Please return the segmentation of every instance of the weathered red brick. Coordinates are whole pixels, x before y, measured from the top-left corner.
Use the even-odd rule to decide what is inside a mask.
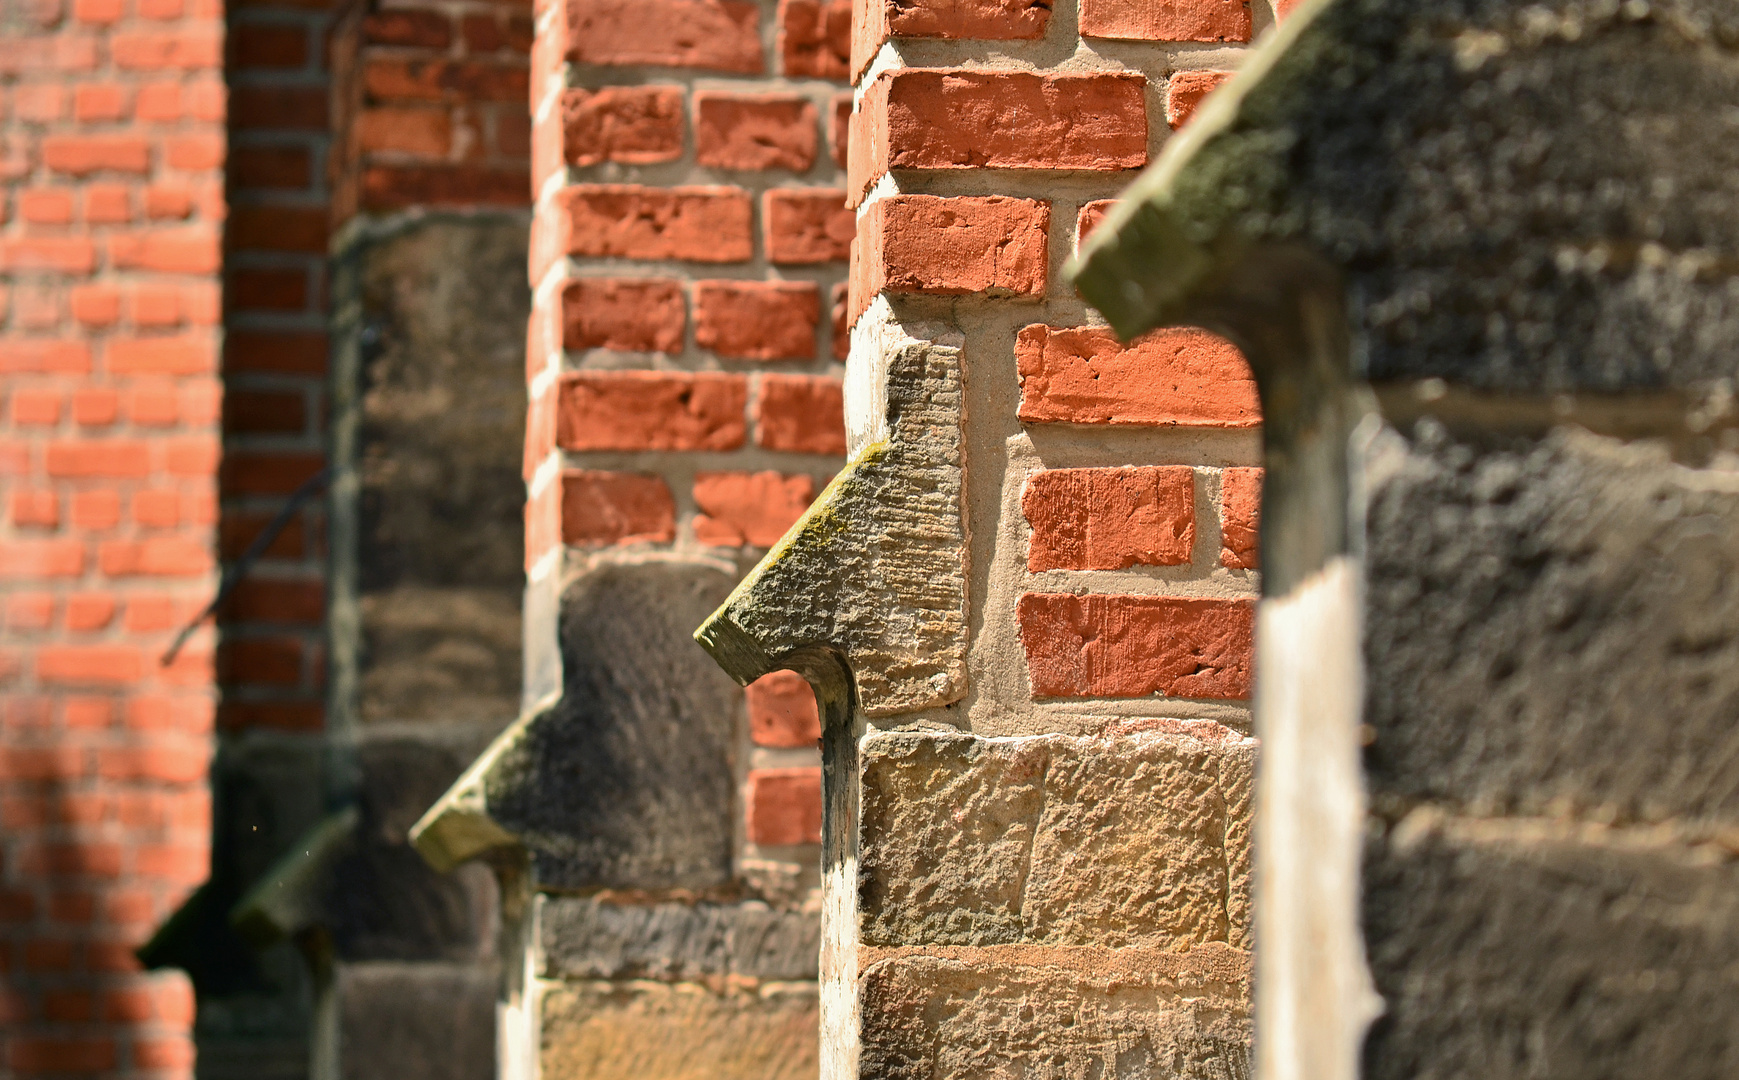
[[[1226,567],[1238,569],[1259,569],[1259,525],[1263,470],[1259,468],[1238,467],[1223,469],[1221,481],[1221,530],[1222,540],[1221,563]]]
[[[1118,595],[1026,594],[1018,601],[1017,616],[1027,657],[1032,695],[1036,698],[1071,697],[1144,697],[1154,695],[1203,699],[1241,699],[1250,696],[1255,604],[1249,600]]]
[[[757,446],[773,450],[838,456],[845,454],[846,444],[843,413],[843,388],[840,379],[820,376],[769,374],[761,376],[755,413]]]
[[[530,172],[516,165],[504,167],[467,164],[416,165],[404,164],[372,164],[362,172],[360,205],[363,209],[386,211],[411,206],[493,206],[519,207],[530,203]]]
[[[950,197],[904,194],[878,199],[861,216],[851,274],[851,322],[882,292],[957,295],[981,293],[993,296],[1041,297],[1046,287],[1049,202],[1006,197]]]
[[[1141,167],[1147,161],[1146,79],[1140,73],[1042,74],[1027,72],[988,72],[951,69],[905,69],[883,73],[867,90],[853,123],[848,185],[854,202],[890,169],[959,169],[992,168],[1114,171]]]
[[[812,687],[802,676],[792,671],[775,671],[748,685],[745,690],[752,740],[756,746],[783,748],[814,747],[821,737],[820,717]]]
[[[697,473],[692,493],[700,512],[694,519],[695,540],[707,545],[772,547],[808,507],[815,497],[814,479],[804,474],[782,475],[773,471]]]
[[[111,234],[109,238],[110,257],[117,269],[136,269],[185,274],[208,275],[216,273],[221,265],[220,240],[215,230],[204,228],[151,230],[137,233]],[[268,245],[244,242],[253,238],[244,226],[250,224],[248,216],[237,212],[231,216],[230,241],[237,248],[264,247]],[[325,217],[322,211],[318,217],[318,247],[314,246],[314,231],[310,230],[303,245],[288,250],[324,251],[326,231]],[[299,211],[288,215],[293,220],[301,216]],[[274,207],[273,213],[288,213]],[[275,233],[278,225],[268,226]]]
[[[1189,562],[1195,538],[1194,470],[1184,465],[1112,468],[1051,469],[1033,475],[1026,482],[1022,497],[1023,513],[1032,528],[1028,560],[1028,570],[1074,569],[1085,570],[1120,569],[1134,565],[1180,565]]]
[[[831,310],[832,348],[831,353],[834,358],[841,361],[848,359],[850,346],[848,319],[849,315],[849,285],[843,281],[832,285]]]
[[[749,774],[745,802],[745,816],[749,841],[763,846],[783,846],[820,843],[822,816],[821,771],[819,767],[752,770]]]
[[[435,58],[371,57],[363,66],[362,79],[366,92],[379,102],[406,101],[443,101],[452,103],[521,102],[526,100],[529,90],[529,73],[525,67],[501,62]]]
[[[781,0],[778,15],[778,47],[783,72],[787,77],[844,80],[849,78],[852,0]]]
[[[730,450],[744,444],[747,382],[744,376],[711,372],[683,373],[622,371],[572,373],[561,380],[557,419],[557,442],[568,450]]]
[[[95,244],[89,239],[81,236],[15,236],[0,239],[0,270],[13,271],[44,271],[80,275],[89,273],[95,268],[96,256]]]
[[[601,348],[621,351],[675,353],[683,348],[686,323],[686,311],[681,282],[655,279],[583,278],[567,281],[561,292],[561,347],[570,350]]]
[[[804,173],[814,164],[819,144],[818,114],[813,102],[807,98],[784,95],[746,95],[703,91],[695,94],[696,128],[696,161],[705,166],[733,170],[783,169]]]
[[[134,70],[220,68],[222,64],[223,36],[221,27],[193,26],[186,29],[169,31],[113,34],[109,40],[110,56],[118,68]]]
[[[760,360],[797,360],[814,358],[816,350],[816,334],[820,316],[820,293],[816,284],[806,282],[702,281],[695,286],[696,345],[728,358]]]
[[[1244,42],[1251,39],[1252,19],[1247,0],[1080,0],[1080,31],[1083,36],[1145,41]]]
[[[674,160],[681,156],[683,140],[683,95],[680,86],[615,86],[596,90],[572,89],[563,91],[559,104],[561,148],[563,160],[573,166],[588,166],[609,160],[634,165]]]
[[[606,545],[672,541],[675,533],[675,505],[665,479],[655,475],[588,470],[564,472],[561,478],[561,534],[563,542],[572,545]]]
[[[1005,40],[1037,39],[1044,36],[1053,5],[1047,0],[858,0],[854,4],[851,70],[854,78],[865,69],[888,37],[934,37],[950,39]]]
[[[430,10],[391,10],[372,12],[363,18],[362,29],[363,37],[368,43],[444,49],[450,45],[452,38],[452,24],[450,18],[442,12]]]
[[[752,0],[565,0],[566,56],[572,62],[620,66],[656,66],[688,68],[743,74],[761,74],[764,68],[759,25],[760,5]]]
[[[1107,199],[1087,202],[1080,207],[1077,217],[1076,238],[1077,251],[1085,242],[1091,233],[1104,219],[1117,200]]]
[[[1166,98],[1166,116],[1169,126],[1176,130],[1188,121],[1205,97],[1216,88],[1233,77],[1235,73],[1227,71],[1180,71],[1173,74],[1167,83]]]
[[[577,185],[561,190],[553,201],[554,220],[534,225],[533,280],[559,255],[725,263],[745,261],[753,255],[751,195],[733,187],[692,187],[658,188],[633,185]]]
[[[452,143],[452,111],[440,106],[394,106],[364,109],[356,117],[354,132],[357,147],[364,152],[392,152],[443,158],[449,153]],[[279,184],[262,185],[256,175],[247,186],[304,186],[291,169],[274,166],[272,178],[282,180]],[[232,178],[241,171],[242,162],[239,158],[232,163]],[[278,152],[285,148],[271,148]]]
[[[98,1036],[59,1038],[45,1038],[20,1035],[8,1041],[8,1066],[22,1073],[102,1072],[113,1069],[118,1058],[113,1038]]]
[[[763,197],[763,216],[767,256],[774,264],[787,265],[815,264],[849,258],[851,242],[855,235],[857,215],[845,204],[845,192],[837,189],[800,188],[767,191]]]
[[[1199,329],[1170,329],[1153,332],[1125,346],[1108,330],[1096,328],[1060,329],[1035,324],[1024,328],[1017,337],[1016,354],[1023,393],[1019,414],[1022,421],[1162,426],[1253,427],[1261,423],[1257,390],[1249,365],[1233,344]]]
[[[24,539],[0,541],[0,578],[23,580],[52,577],[76,577],[84,571],[85,546],[75,539],[52,539]]]
[[[141,136],[131,135],[52,135],[42,138],[41,151],[44,164],[53,171],[80,176],[102,171],[145,173],[150,169],[150,142]]]
[[[132,646],[116,644],[64,645],[43,646],[36,653],[36,677],[45,683],[76,684],[130,683],[138,680],[145,670],[140,650]]]
[[[87,342],[75,340],[35,340],[10,338],[0,341],[0,373],[20,374],[29,373],[82,374],[89,370],[91,365],[90,351]]]
[[[855,100],[850,92],[837,94],[833,97],[830,111],[828,136],[833,160],[841,168],[848,166],[848,151],[850,140],[851,119]]]

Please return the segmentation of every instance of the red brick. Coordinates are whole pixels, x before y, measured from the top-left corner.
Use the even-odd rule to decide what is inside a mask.
[[[749,684],[745,691],[752,741],[758,746],[782,748],[815,747],[821,737],[820,718],[812,687],[803,677],[792,671],[775,671]]]
[[[205,543],[177,537],[155,537],[136,541],[112,541],[103,543],[99,550],[99,565],[104,573],[113,577],[138,576],[199,576],[209,573],[214,567],[213,556]]]
[[[33,189],[19,192],[17,198],[18,215],[24,222],[46,225],[64,225],[71,222],[74,209],[72,190],[63,189]]]
[[[59,391],[46,389],[18,388],[13,394],[11,400],[11,418],[13,425],[29,425],[52,426],[59,422],[62,406],[62,395]]]
[[[283,269],[249,268],[231,270],[228,276],[227,291],[232,309],[240,311],[303,311],[309,306],[308,272],[303,268]]]
[[[219,168],[224,164],[227,141],[221,132],[182,135],[169,139],[166,143],[166,160],[171,168],[187,171],[205,171]]]
[[[1034,697],[1145,697],[1153,695],[1202,699],[1241,699],[1250,696],[1255,603],[1242,600],[1116,595],[1026,594],[1018,602],[1017,612]]]
[[[82,341],[60,340],[21,340],[15,339],[0,340],[0,373],[39,373],[82,374],[89,371],[91,362],[88,344]]]
[[[745,812],[748,837],[751,843],[764,846],[783,846],[820,843],[822,816],[821,770],[817,767],[752,770],[748,775]]]
[[[135,386],[129,397],[129,404],[132,421],[137,425],[148,426],[173,426],[178,420],[178,404],[173,385],[147,384]]]
[[[862,0],[862,8],[853,16],[852,71],[854,77],[863,71],[888,37],[931,37],[966,40],[1028,40],[1044,37],[1052,5],[1031,0]]]
[[[804,188],[767,191],[763,197],[763,215],[768,259],[776,264],[787,265],[816,264],[849,258],[851,242],[855,235],[856,215],[845,205],[845,192],[841,190]]]
[[[9,506],[9,515],[15,527],[30,527],[53,528],[59,524],[59,502],[54,492],[45,490],[16,489],[10,493]]]
[[[440,101],[469,104],[492,101],[520,103],[526,100],[529,90],[529,75],[526,67],[495,62],[442,59],[409,59],[376,57],[368,60],[363,68],[362,79],[367,93],[377,101]]]
[[[61,781],[74,780],[90,774],[88,758],[84,751],[73,745],[29,747],[16,746],[0,749],[0,774],[9,779],[32,781]]]
[[[415,10],[374,11],[363,19],[363,36],[367,42],[375,44],[410,46],[444,49],[452,42],[452,27],[450,18],[437,11]]]
[[[16,631],[38,631],[46,629],[52,624],[56,603],[56,595],[52,593],[31,592],[27,593],[16,593],[8,597],[6,602],[5,621],[7,628]]]
[[[695,96],[696,126],[696,159],[700,165],[731,170],[783,169],[803,173],[813,165],[818,151],[819,137],[816,107],[808,98],[699,92]]]
[[[236,702],[226,701],[222,708],[219,723],[225,730],[260,729],[318,732],[324,725],[324,707],[317,701],[285,702]]]
[[[86,224],[122,224],[132,221],[134,217],[132,189],[122,185],[92,185],[85,190],[84,213]]]
[[[312,162],[307,148],[288,146],[247,146],[237,148],[229,153],[228,178],[232,186],[253,189],[301,190],[309,187],[312,177]],[[370,114],[365,112],[359,120],[359,127],[365,124]]]
[[[855,200],[889,169],[1063,169],[1109,171],[1137,168],[1147,162],[1146,79],[1138,73],[1050,74],[920,69],[884,73],[868,89],[852,126],[853,145],[848,186]]]
[[[123,16],[125,4],[121,0],[73,0],[73,16],[80,22],[99,25],[107,25],[117,21]]]
[[[221,486],[226,494],[266,494],[287,495],[317,473],[326,464],[322,455],[296,452],[249,451],[234,451],[225,455],[222,467]]]
[[[239,23],[229,29],[230,65],[238,69],[298,68],[306,65],[308,57],[308,30],[302,25]]]
[[[145,210],[147,218],[154,220],[184,220],[193,213],[194,199],[191,189],[181,185],[161,184],[148,187],[145,192]]]
[[[566,59],[579,63],[619,66],[655,66],[689,68],[743,74],[761,74],[764,69],[758,16],[761,6],[753,0],[564,0]]]
[[[60,119],[65,113],[65,88],[57,84],[18,84],[13,91],[13,117],[18,120],[42,123],[49,123]],[[81,121],[86,117],[78,116]]]
[[[176,526],[180,522],[179,497],[174,491],[147,491],[136,492],[132,504],[132,514],[134,521],[144,528],[167,528]]]
[[[1022,497],[1023,512],[1032,529],[1027,568],[1034,572],[1055,569],[1107,570],[1139,565],[1173,566],[1189,562],[1195,538],[1194,470],[1186,466],[1045,470],[1027,479]]]
[[[300,332],[231,330],[225,334],[224,368],[229,373],[247,372],[292,375],[323,375],[326,371],[328,356],[328,340],[325,334]]]
[[[231,250],[241,251],[250,250],[287,252],[324,255],[327,249],[330,224],[328,213],[323,207],[279,207],[249,206],[232,208],[229,219],[227,243]]]
[[[97,531],[112,528],[120,520],[120,499],[118,493],[112,490],[80,491],[74,494],[71,507],[71,521],[76,529]]]
[[[240,682],[293,687],[302,681],[303,651],[300,641],[292,638],[270,639],[244,639],[227,642],[220,653],[219,667],[221,680],[228,683]]]
[[[68,274],[87,274],[95,268],[96,254],[94,244],[85,237],[59,237],[25,236],[0,239],[0,270],[13,271],[49,271]]]
[[[219,237],[215,231],[203,228],[159,230],[123,235],[111,235],[109,242],[111,257],[117,269],[137,269],[186,274],[205,275],[215,274],[220,268],[221,258]],[[324,236],[320,250],[324,250]]]
[[[110,38],[110,55],[118,69],[138,71],[157,70],[164,68],[209,68],[216,71],[223,66],[223,29],[196,27],[184,30],[143,33],[118,33]]]
[[[1021,421],[1160,426],[1253,427],[1260,424],[1257,388],[1247,363],[1237,349],[1224,339],[1199,329],[1167,329],[1148,334],[1125,347],[1107,330],[1095,328],[1058,329],[1033,324],[1020,331],[1015,348],[1023,395],[1019,412]]]
[[[837,94],[833,97],[829,120],[829,139],[833,161],[841,168],[846,168],[848,164],[848,149],[850,141],[850,129],[854,103],[852,94],[848,92]]]
[[[423,165],[373,165],[364,170],[361,185],[362,209],[383,211],[415,206],[490,206],[523,207],[531,202],[529,171],[516,166],[468,165],[443,164]]]
[[[131,313],[135,326],[154,329],[178,325],[182,322],[181,303],[181,291],[171,286],[152,284],[142,284],[133,291]]]
[[[816,333],[820,317],[820,299],[818,285],[802,282],[704,281],[695,283],[696,345],[728,358],[759,360],[801,360],[815,357]]]
[[[273,434],[293,434],[305,431],[307,424],[305,395],[296,391],[256,391],[232,389],[224,396],[224,431],[236,433]]]
[[[1237,467],[1223,470],[1221,480],[1221,565],[1236,569],[1259,569],[1259,525],[1263,472],[1261,468]]]
[[[744,444],[747,383],[743,376],[718,373],[623,372],[576,372],[561,379],[556,433],[559,445],[568,450],[731,450]]]
[[[557,218],[553,229],[534,228],[534,245],[546,238],[538,234],[548,232],[556,252],[577,256],[726,263],[745,261],[753,255],[751,198],[747,192],[731,187],[691,187],[657,188],[632,185],[579,185],[563,189],[555,199]]]
[[[284,131],[326,131],[330,122],[328,93],[324,88],[272,87],[253,87],[237,86],[230,91],[229,110],[232,129],[239,131],[257,130]]]
[[[696,540],[705,545],[739,547],[746,544],[762,548],[774,546],[815,498],[814,480],[805,474],[783,475],[773,471],[697,473],[692,493],[699,511],[693,522]]]
[[[142,1069],[158,1069],[191,1070],[195,1060],[195,1048],[192,1039],[187,1037],[137,1038],[133,1044],[133,1059],[136,1067]]]
[[[70,291],[70,308],[74,319],[85,326],[94,327],[105,327],[113,324],[119,318],[120,304],[120,292],[113,287],[105,285],[78,286]]]
[[[683,94],[678,86],[616,86],[596,90],[572,89],[563,91],[559,103],[561,157],[567,164],[580,167],[611,161],[629,164],[646,164],[674,160],[681,156],[683,140]]]
[[[36,654],[36,677],[45,682],[62,684],[119,683],[137,682],[144,670],[141,653],[134,647],[122,645],[97,645],[77,646],[43,646]]]
[[[8,1062],[11,1068],[22,1073],[77,1072],[98,1072],[114,1069],[117,1058],[114,1042],[111,1038],[93,1036],[89,1037],[52,1039],[19,1035],[7,1042]]]
[[[148,474],[151,466],[149,444],[137,441],[115,441],[53,442],[46,447],[45,460],[48,475],[56,477],[136,477]]]
[[[817,78],[843,81],[848,79],[851,47],[851,0],[781,0],[778,12],[778,47],[784,75],[795,78]]]
[[[70,539],[49,539],[35,540],[23,539],[19,540],[0,541],[0,579],[7,578],[26,580],[51,577],[76,577],[83,572],[85,557],[84,544]],[[14,514],[18,508],[16,501],[13,506]]]
[[[904,194],[885,197],[871,204],[860,219],[858,250],[852,266],[852,323],[880,292],[956,295],[982,293],[997,296],[1041,297],[1046,288],[1049,202],[1005,197],[946,197]]]
[[[849,285],[844,282],[837,282],[832,287],[831,310],[832,348],[831,353],[834,359],[842,361],[848,359],[850,346],[849,327]]]
[[[564,543],[572,545],[606,545],[640,543],[668,543],[675,536],[675,508],[671,493],[663,478],[653,475],[586,470],[565,472],[561,478],[561,535]]]
[[[42,141],[41,150],[44,164],[53,171],[81,176],[103,171],[146,173],[150,167],[150,142],[142,137],[126,135],[46,136]]]
[[[846,448],[843,411],[843,387],[839,379],[820,376],[767,374],[761,377],[756,408],[756,444],[770,450],[842,456]]]
[[[583,278],[570,281],[563,286],[561,297],[562,348],[572,350],[600,348],[632,352],[678,353],[683,349],[687,313],[679,281],[605,278]]]
[[[73,113],[76,120],[85,123],[121,120],[127,116],[131,94],[128,87],[114,83],[90,83],[76,86],[73,93]]]
[[[367,152],[394,152],[444,158],[449,153],[452,143],[452,111],[443,107],[399,107],[365,109],[358,115],[354,132],[358,147]]]
[[[1091,233],[1104,219],[1117,200],[1107,199],[1087,202],[1081,206],[1077,216],[1076,239],[1077,251],[1085,242]]]
[[[1245,42],[1251,39],[1252,19],[1247,0],[1080,0],[1080,31],[1083,36],[1129,40],[1197,42]]]
[[[1227,71],[1180,71],[1173,74],[1167,83],[1166,98],[1166,120],[1172,129],[1181,128],[1193,114],[1205,97],[1216,88],[1233,77],[1234,73]]]
[[[145,844],[135,851],[135,873],[141,877],[165,878],[185,882],[199,882],[207,875],[209,854],[204,845]],[[207,755],[202,751],[183,749],[172,760],[158,747],[140,748],[150,755],[128,775],[135,779],[159,780],[171,783],[188,783],[203,779],[207,768]]]
[[[217,344],[211,337],[201,334],[143,338],[113,338],[108,342],[105,358],[107,369],[111,374],[140,375],[182,375],[212,373],[218,370]]]

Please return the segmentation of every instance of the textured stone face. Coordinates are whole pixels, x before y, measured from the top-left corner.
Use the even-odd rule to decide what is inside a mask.
[[[395,1075],[425,1077],[435,1080],[488,1080],[495,1075],[495,1015],[496,979],[491,972],[466,965],[373,962],[340,964],[335,975],[343,1080],[366,1080]]]
[[[1376,733],[1365,760],[1375,791],[1404,800],[1428,799],[1493,811],[1547,813],[1556,805],[1655,821],[1678,817],[1739,824],[1739,732],[1732,710],[1739,680],[1739,476],[1679,467],[1657,451],[1564,431],[1542,438],[1456,438],[1429,418],[1415,425],[1408,438],[1390,434],[1372,459],[1377,481],[1369,503],[1366,721]]]
[[[1207,942],[1246,942],[1247,920],[1248,853],[1228,850],[1228,836],[1247,836],[1253,742],[1212,742],[1188,736],[1149,732],[1114,738],[1052,736],[1006,739],[912,733],[874,734],[862,743],[862,811],[859,861],[862,940],[868,945],[1096,945],[1184,951]]]
[[[542,1005],[541,1075],[553,1077],[634,1077],[646,1080],[811,1080],[817,1073],[817,1001],[814,986],[717,993],[693,984],[673,986],[643,982],[626,983],[574,982],[548,992]]]
[[[619,904],[597,899],[551,896],[545,900],[540,923],[546,977],[576,979],[632,979],[697,980],[716,975],[775,980],[816,980],[820,925],[814,912],[779,911],[757,901],[730,905],[705,903]]]
[[[1372,970],[1389,1012],[1371,1031],[1364,1075],[1372,1079],[1529,1076],[1557,1078],[1718,1077],[1739,1071],[1739,875],[1729,855],[1680,847],[1668,837],[1628,838],[1618,831],[1541,825],[1532,835],[1510,836],[1480,826],[1412,831],[1409,821],[1367,851],[1364,911]]]
[[[871,963],[861,978],[864,1035],[859,1074],[884,1080],[917,1080],[941,1076],[1035,1076],[1077,1080],[1099,1077],[1247,1080],[1250,1071],[1247,958],[1222,947],[1209,947],[1184,958],[1151,953],[1131,958],[1093,949],[1048,951],[1030,964],[988,956],[986,950],[962,950],[959,956],[898,956]]]
[[[732,744],[742,694],[689,639],[690,629],[725,596],[730,579],[716,568],[656,562],[601,568],[578,579],[564,594],[561,637],[565,687],[559,704],[528,722],[519,738],[504,750],[485,779],[488,813],[498,825],[518,835],[533,852],[539,882],[568,887],[699,888],[722,884],[730,878],[733,802]]]

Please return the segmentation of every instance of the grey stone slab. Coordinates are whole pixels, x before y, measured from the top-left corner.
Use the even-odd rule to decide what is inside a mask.
[[[1222,946],[1210,959],[1214,946],[1187,957],[1153,956],[1137,971],[1103,954],[1034,956],[1028,964],[991,955],[894,957],[870,965],[859,978],[862,1041],[858,1075],[883,1080],[927,1080],[932,1077],[1021,1076],[1074,1080],[1248,1080],[1252,1077],[1247,979],[1239,973],[1246,960]]]
[[[1373,1080],[1432,1080],[1473,1077],[1557,1080],[1712,1080],[1739,1075],[1739,867],[1730,859],[1680,848],[1589,844],[1575,838],[1491,839],[1441,830],[1393,844],[1376,842],[1366,857],[1363,915],[1370,964],[1387,1010],[1368,1038],[1363,1075]]]
[[[1366,720],[1376,736],[1366,752],[1366,768],[1377,795],[1475,805],[1483,812],[1541,813],[1555,806],[1655,821],[1677,816],[1733,824],[1739,815],[1739,475],[1676,466],[1659,450],[1563,431],[1541,437],[1457,437],[1429,418],[1406,434],[1389,433],[1374,451],[1367,527]]]
[[[732,585],[730,576],[709,565],[657,560],[641,564],[601,566],[579,577],[564,590],[561,629],[565,689],[557,705],[504,734],[481,781],[489,819],[532,851],[539,883],[560,888],[708,888],[730,880],[735,806],[734,746],[742,709],[742,691],[692,642],[691,629],[722,601]]]
[[[737,904],[691,903],[617,903],[588,898],[551,896],[545,899],[540,919],[541,947],[547,977],[594,979],[646,978],[677,980],[730,975],[771,980],[814,980],[818,978],[819,916],[816,912],[784,911],[753,901]]]
[[[1148,732],[1109,738],[1056,736],[986,739],[963,735],[905,732],[873,734],[862,742],[859,888],[863,942],[876,945],[967,945],[1022,944],[1124,946],[1177,949],[1248,936],[1247,926],[1230,924],[1232,907],[1247,921],[1247,857],[1228,850],[1229,806],[1248,816],[1251,745]]]
[[[1739,83],[1735,11],[1721,0],[1668,0],[1647,5],[1595,0],[1535,4],[1506,0],[1343,0],[1304,8],[1273,49],[1196,117],[1198,142],[1160,162],[1131,192],[1131,204],[1095,233],[1078,280],[1083,291],[1126,334],[1163,322],[1228,321],[1241,340],[1259,340],[1262,302],[1233,311],[1226,288],[1279,248],[1308,248],[1345,279],[1352,370],[1374,380],[1435,376],[1477,387],[1537,390],[1689,386],[1733,375],[1731,344],[1739,335],[1739,143],[1733,136]]]
[[[383,1080],[390,1077],[414,1077],[420,1080],[494,1080],[495,1070],[497,976],[488,968],[459,964],[374,962],[338,964],[335,974],[339,1030],[338,1047],[341,1080]]]

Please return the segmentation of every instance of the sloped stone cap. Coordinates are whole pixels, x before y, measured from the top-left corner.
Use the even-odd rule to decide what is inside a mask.
[[[1494,390],[1541,391],[1694,387],[1731,374],[1731,345],[1739,333],[1739,143],[1714,116],[1739,104],[1739,13],[1715,0],[1674,0],[1647,5],[1581,0],[1535,5],[1497,0],[1306,0],[1199,111],[1096,231],[1066,272],[1125,337],[1159,325],[1192,322],[1229,334],[1259,367],[1265,305],[1301,282],[1273,276],[1276,252],[1306,250],[1344,278],[1351,376],[1374,381],[1431,377]]]
[[[817,680],[823,653],[843,660],[854,680],[859,702],[868,716],[892,715],[957,701],[965,692],[965,558],[961,508],[959,350],[908,338],[884,350],[878,360],[885,363],[885,437],[861,448],[810,508],[693,636],[728,673],[744,686],[770,671],[794,666]]]

